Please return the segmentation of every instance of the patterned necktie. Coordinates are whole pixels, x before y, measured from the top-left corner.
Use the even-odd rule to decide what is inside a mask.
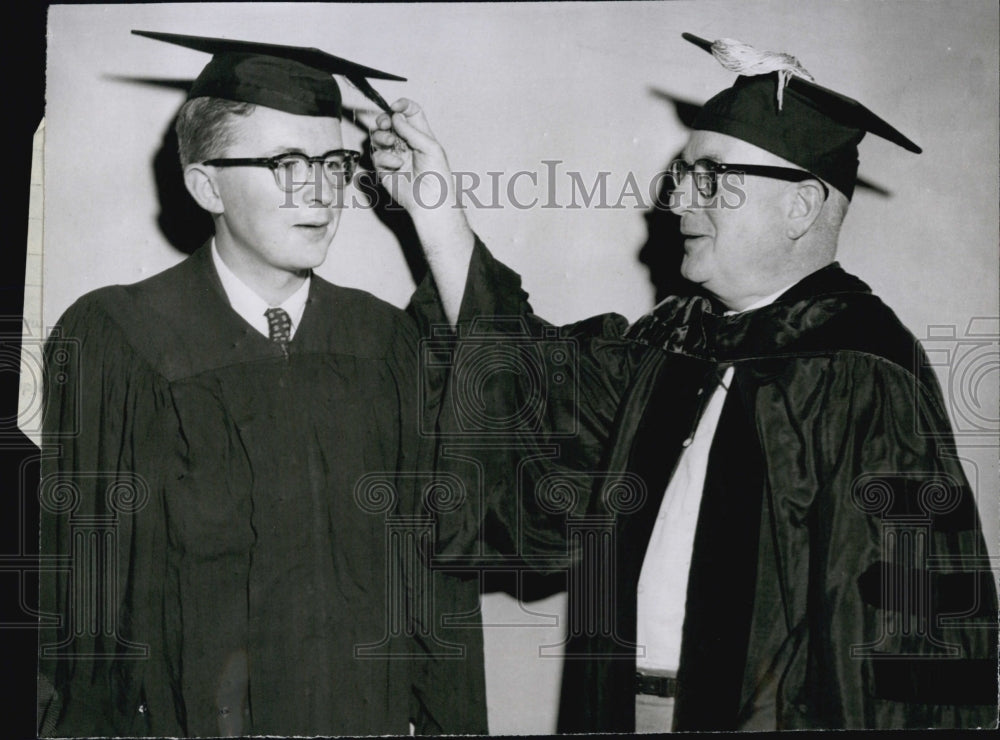
[[[284,353],[287,355],[288,351],[287,347],[290,340],[291,323],[291,318],[285,310],[281,308],[269,308],[264,312],[268,322],[269,330],[269,336],[272,341],[278,343]]]

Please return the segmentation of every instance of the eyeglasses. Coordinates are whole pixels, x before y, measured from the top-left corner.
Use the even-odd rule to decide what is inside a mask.
[[[676,159],[669,164],[669,173],[677,186],[689,174],[693,176],[695,187],[703,198],[712,198],[717,192],[718,176],[731,172],[749,175],[755,175],[795,182],[815,179],[823,187],[824,198],[828,197],[829,191],[826,185],[814,175],[804,170],[775,166],[748,164],[720,163],[710,159],[704,158],[695,161],[693,165],[682,159]]]
[[[201,164],[218,167],[233,167],[246,166],[267,167],[271,170],[278,188],[287,193],[296,192],[310,182],[314,164],[320,164],[323,174],[331,185],[337,189],[343,189],[352,180],[361,153],[354,150],[336,149],[316,157],[310,157],[303,154],[290,152],[267,158],[219,158],[205,161]]]

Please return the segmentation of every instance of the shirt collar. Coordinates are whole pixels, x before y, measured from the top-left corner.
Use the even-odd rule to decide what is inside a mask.
[[[224,263],[219,254],[213,237],[211,244],[212,260],[221,283],[231,306],[244,320],[265,337],[270,337],[268,322],[264,312],[271,306],[243,281]],[[311,282],[311,273],[296,291],[276,307],[284,309],[291,319],[290,335],[294,336],[303,316]]]
[[[784,293],[796,284],[790,283],[782,288],[778,291],[767,296],[739,311],[729,310],[724,313],[725,316],[731,316],[758,309],[769,305],[779,298]]]

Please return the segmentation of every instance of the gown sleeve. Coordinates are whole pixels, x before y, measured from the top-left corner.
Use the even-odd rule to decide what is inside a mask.
[[[160,445],[159,412],[167,400],[166,385],[145,359],[136,354],[123,332],[96,297],[88,295],[69,308],[46,343],[42,474],[39,493],[41,508],[40,556],[39,734],[61,736],[178,733],[162,663],[162,628],[158,617],[161,601],[164,537],[156,467],[142,468],[136,463],[168,457]]]
[[[622,316],[607,314],[559,328],[534,314],[518,275],[494,258],[478,239],[470,263],[457,329],[449,329],[431,279],[420,285],[409,306],[422,331],[421,369],[424,392],[437,414],[428,428],[438,439],[437,471],[459,477],[466,484],[470,499],[459,510],[440,518],[438,552],[486,560],[511,557],[526,560],[541,572],[564,571],[567,555],[567,518],[592,510],[599,489],[594,484],[608,450],[616,415],[636,362],[635,348],[621,338],[628,324]]]
[[[411,671],[410,717],[416,734],[485,734],[487,730],[482,630],[450,629],[445,625],[446,616],[467,614],[478,610],[479,595],[478,582],[435,566],[432,561],[435,518],[439,511],[448,511],[461,501],[461,486],[456,486],[454,478],[436,476],[434,465],[437,437],[426,432],[426,418],[432,418],[437,397],[429,398],[418,389],[419,373],[418,332],[409,317],[397,322],[389,362],[396,383],[400,414],[400,449],[397,469],[400,504],[395,522],[402,527],[401,535],[393,541],[404,543],[400,550],[400,576],[406,585],[407,631],[413,642],[402,646],[404,654],[414,648],[415,654],[395,659]],[[407,546],[407,522],[415,523],[413,549]]]
[[[800,623],[808,636],[800,657],[788,671],[784,706],[793,716],[785,719],[786,726],[801,726],[802,718],[812,717],[811,726],[882,728],[995,726],[997,719],[997,598],[974,496],[958,459],[939,387],[931,373],[919,379],[891,362],[859,353],[844,353],[807,388],[785,395],[763,390],[757,408],[799,439],[763,434],[771,491],[784,491],[775,503],[779,556],[786,564],[785,582],[799,585],[786,608],[805,616]]]

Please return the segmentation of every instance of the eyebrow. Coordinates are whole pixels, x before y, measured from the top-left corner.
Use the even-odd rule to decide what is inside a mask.
[[[716,162],[724,162],[724,158],[714,151],[704,152],[694,159],[688,159],[688,155],[687,152],[682,152],[682,157],[686,161],[692,163],[698,159],[709,159]]]
[[[282,154],[301,154],[306,155],[306,152],[302,149],[298,147],[273,147],[267,150],[269,156],[276,156]]]
[[[296,147],[290,147],[288,148],[273,148],[267,151],[269,153],[264,156],[269,157],[291,154],[299,154],[303,156],[310,157],[311,155],[303,149]],[[321,157],[344,151],[345,147],[341,146],[333,149],[327,150],[317,156]]]

